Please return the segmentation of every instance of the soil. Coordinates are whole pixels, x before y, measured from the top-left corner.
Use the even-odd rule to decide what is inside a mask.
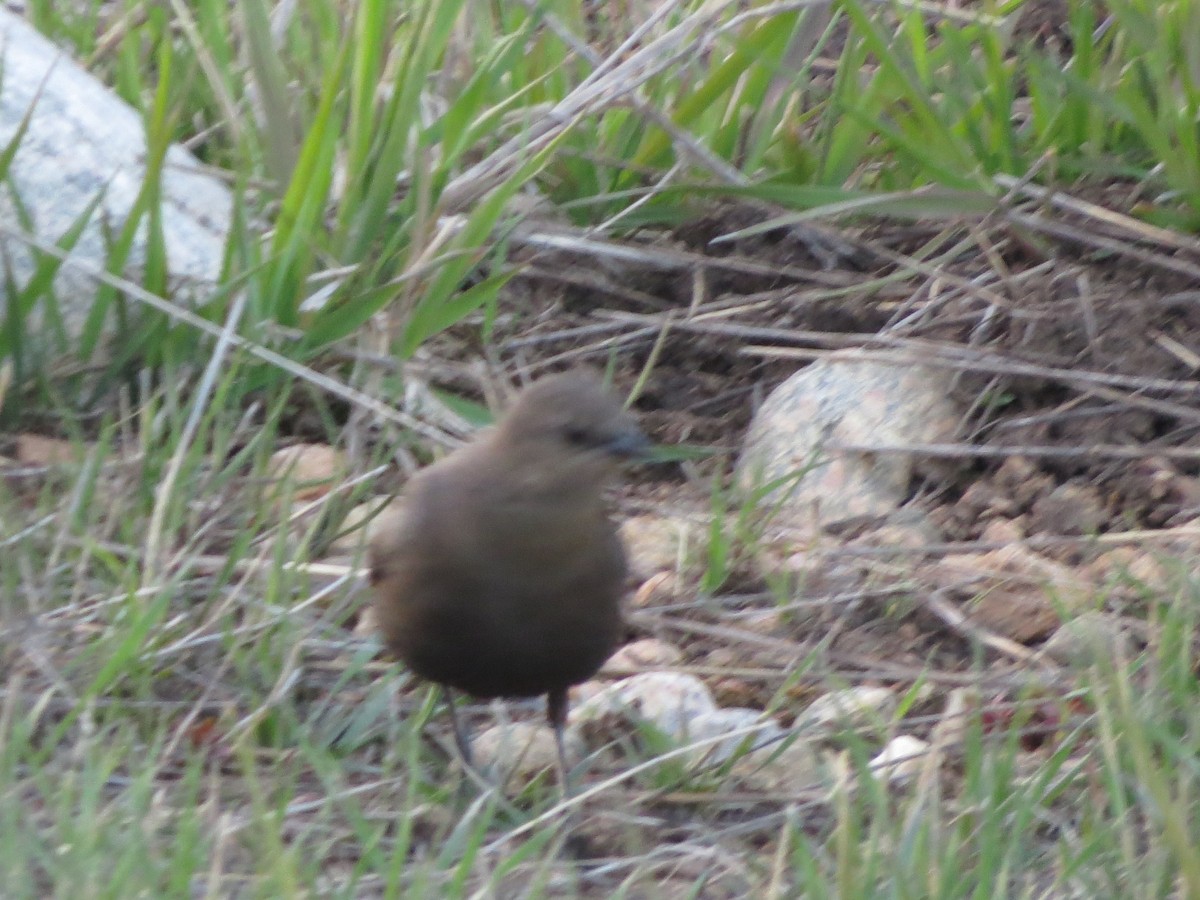
[[[500,362],[529,376],[581,362],[603,365],[612,355],[621,387],[633,385],[659,340],[658,354],[636,404],[646,426],[663,443],[688,442],[736,452],[757,401],[807,360],[769,358],[755,349],[766,346],[814,351],[857,346],[871,350],[911,347],[959,370],[957,395],[966,423],[964,438],[990,455],[955,460],[948,483],[913,485],[914,495],[933,492],[953,541],[978,538],[992,517],[982,497],[1012,493],[1002,474],[1006,459],[1021,457],[1029,462],[1028,481],[1020,485],[1020,511],[1034,510],[1065,483],[1096,492],[1102,508],[1095,531],[1159,528],[1195,517],[1200,453],[1188,453],[1200,428],[1200,297],[1194,277],[1155,264],[1071,244],[1033,243],[1016,228],[1000,223],[879,224],[840,232],[856,251],[834,268],[824,266],[797,235],[779,233],[714,245],[711,241],[767,218],[743,208],[714,208],[669,235],[642,239],[647,249],[667,256],[685,250],[693,259],[668,272],[622,268],[578,254],[538,254],[514,287],[494,336]],[[920,273],[880,254],[917,254],[923,247],[932,272]],[[1162,259],[1200,266],[1200,243],[1184,253],[1169,247]],[[1026,534],[1054,531],[1054,516],[1032,515]],[[1129,456],[1106,456],[1093,451],[1098,445],[1127,448]],[[929,253],[930,243],[959,251]],[[669,316],[673,322],[660,341],[661,324]],[[988,284],[987,294],[970,286]]]
[[[839,552],[867,552],[858,569],[827,561],[804,572],[809,599],[902,582],[911,589],[907,607],[860,603],[856,617],[835,603],[814,619],[781,620],[775,634],[802,647],[834,627],[840,635],[829,645],[843,662],[856,660],[864,676],[936,663],[941,672],[964,671],[977,662],[977,629],[1035,648],[1063,618],[1047,592],[997,591],[994,609],[971,605],[982,591],[977,582],[947,584],[943,553],[979,553],[1016,541],[1036,551],[1028,561],[965,557],[1006,580],[1013,565],[1034,567],[1027,580],[1070,574],[1101,597],[1114,569],[1106,554],[1128,534],[1185,525],[1200,519],[1200,453],[1194,450],[1200,423],[1200,291],[1200,242],[1155,247],[1132,227],[1100,223],[1082,214],[1055,212],[1046,220],[1084,232],[1085,239],[1055,239],[1052,228],[1036,234],[1000,216],[981,221],[842,223],[814,234],[792,229],[712,243],[771,217],[769,212],[737,206],[709,206],[673,232],[626,237],[662,263],[634,267],[584,252],[529,253],[501,308],[487,354],[498,369],[528,378],[575,364],[613,365],[618,386],[629,390],[648,369],[635,405],[657,442],[708,447],[712,456],[638,473],[623,501],[626,511],[708,518],[714,480],[723,485],[756,405],[778,383],[826,351],[853,346],[880,353],[910,353],[957,371],[954,399],[963,411],[962,453],[928,459],[911,486],[911,504],[933,524],[946,551],[925,549],[882,565],[869,557],[879,541],[839,538]],[[720,590],[747,596],[743,611],[773,605],[759,558],[749,552],[736,559]],[[944,590],[977,620],[957,629],[913,599],[923,589]],[[729,644],[694,635],[685,638],[688,660],[700,664]],[[696,580],[674,580],[673,602],[689,603],[702,592]],[[446,337],[448,353],[471,352],[471,326]],[[1133,593],[1116,593],[1106,601],[1120,613],[1136,602]],[[1154,545],[1147,553],[1192,551],[1198,542]],[[766,701],[772,693],[738,685],[743,702]],[[713,623],[729,620],[695,610],[688,615]],[[1101,199],[1112,203],[1119,191],[1110,184]],[[1110,239],[1104,247],[1088,242],[1086,234]],[[1124,564],[1142,551],[1125,549]]]

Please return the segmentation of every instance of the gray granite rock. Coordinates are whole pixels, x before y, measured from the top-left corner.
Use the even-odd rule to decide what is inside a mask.
[[[1119,666],[1132,658],[1133,644],[1119,617],[1100,611],[1088,610],[1062,624],[1047,641],[1043,649],[1045,655],[1062,665],[1084,668],[1096,662]]]
[[[853,520],[882,518],[903,504],[918,456],[902,451],[907,445],[952,441],[959,415],[949,398],[950,373],[917,365],[897,365],[873,361],[854,351],[843,351],[805,368],[778,386],[765,400],[752,421],[738,466],[738,483],[746,494],[774,485],[774,490],[759,502],[763,508],[772,509],[780,520],[804,527],[814,523],[830,525]],[[893,447],[897,452],[874,452],[835,449],[835,444]]]
[[[36,257],[14,231],[23,231],[14,194],[30,219],[32,236],[50,244],[60,241],[97,197],[103,197],[72,252],[73,258],[93,267],[103,267],[107,256],[106,235],[120,231],[143,185],[146,144],[142,119],[137,112],[14,13],[0,9],[0,149],[7,147],[24,125],[26,129],[0,191],[0,257],[19,287],[28,282]],[[175,145],[168,152],[162,179],[163,226],[173,298],[184,303],[204,298],[219,277],[232,206],[232,194],[220,181],[199,171],[195,156]],[[89,312],[95,292],[94,279],[70,265],[61,266],[54,287],[68,336],[78,333]],[[136,280],[145,258],[145,227],[141,228],[126,271]],[[29,332],[36,341],[43,318],[35,308],[29,320]],[[10,301],[0,280],[0,316]]]

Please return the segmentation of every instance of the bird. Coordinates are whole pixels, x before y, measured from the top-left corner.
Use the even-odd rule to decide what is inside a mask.
[[[609,512],[604,489],[616,479],[623,461],[644,459],[651,444],[635,418],[593,371],[577,369],[537,379],[519,393],[494,427],[409,479],[397,514],[375,528],[366,553],[376,621],[387,646],[413,673],[442,687],[459,752],[468,768],[472,767],[471,748],[454,709],[455,690],[483,699],[546,696],[546,718],[554,733],[559,784],[565,796],[570,790],[564,740],[569,688],[592,677],[617,647],[622,631],[621,607],[627,572],[626,552]]]

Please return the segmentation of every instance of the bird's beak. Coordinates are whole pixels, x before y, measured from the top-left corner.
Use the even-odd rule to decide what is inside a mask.
[[[649,459],[652,443],[644,433],[637,429],[630,429],[614,436],[605,446],[607,452],[617,458],[635,461],[644,461]]]

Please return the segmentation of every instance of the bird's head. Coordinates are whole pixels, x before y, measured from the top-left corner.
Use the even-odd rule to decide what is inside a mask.
[[[645,458],[651,445],[632,414],[623,407],[615,394],[590,372],[575,370],[540,379],[521,392],[498,426],[497,437],[521,464],[552,466],[556,470],[545,474],[556,479],[580,479],[583,483],[603,480],[619,461]]]

